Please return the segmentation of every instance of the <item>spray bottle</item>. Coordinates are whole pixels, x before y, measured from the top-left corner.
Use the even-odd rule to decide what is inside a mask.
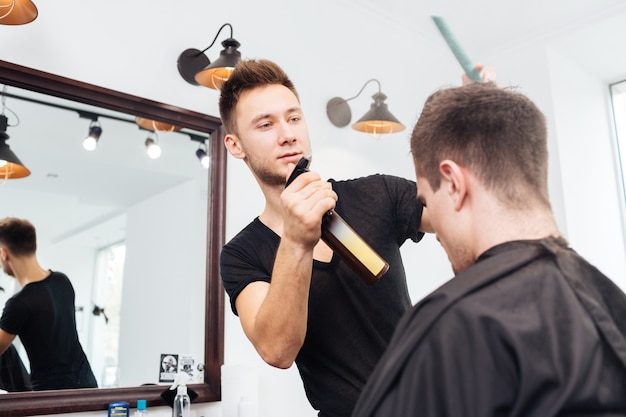
[[[186,384],[189,378],[186,372],[178,372],[174,382],[170,389],[170,390],[174,390],[177,386],[177,393],[174,399],[172,417],[191,417],[190,398],[187,392],[187,388]]]
[[[390,265],[354,231],[341,216],[332,209],[324,214],[322,221],[322,231],[321,238],[332,250],[340,255],[347,264],[351,266],[368,285],[374,285],[387,271]],[[308,171],[308,167],[310,163],[310,159],[303,157],[298,162],[287,181],[285,187],[286,187],[300,174]]]

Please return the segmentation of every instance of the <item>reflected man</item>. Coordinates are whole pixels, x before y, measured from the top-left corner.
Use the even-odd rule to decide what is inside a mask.
[[[18,335],[29,357],[31,372],[31,381],[34,390],[44,390],[78,388],[96,388],[97,383],[78,337],[75,316],[75,295],[73,287],[67,276],[59,272],[43,269],[38,262],[36,255],[36,231],[33,225],[27,220],[9,217],[0,220],[0,260],[4,273],[15,278],[22,288],[6,302],[0,321],[0,353],[4,352]]]

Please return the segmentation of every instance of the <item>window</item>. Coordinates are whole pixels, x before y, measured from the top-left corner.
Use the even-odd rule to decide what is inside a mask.
[[[118,369],[118,359],[120,324],[120,316],[124,266],[126,249],[124,242],[105,247],[99,250],[96,257],[96,266],[93,290],[93,310],[90,315],[92,322],[90,337],[90,354],[88,354],[91,366],[101,388],[110,388],[117,387],[119,380]]]
[[[616,148],[618,157],[618,167],[621,183],[622,195],[626,204],[626,80],[610,85],[611,91],[617,142]]]

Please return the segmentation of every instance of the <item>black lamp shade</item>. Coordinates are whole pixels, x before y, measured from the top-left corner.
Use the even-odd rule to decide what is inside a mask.
[[[30,170],[24,166],[17,156],[13,153],[6,142],[9,137],[6,133],[0,131],[0,166],[0,182],[4,179],[9,179],[22,178],[30,175]]]
[[[372,134],[389,134],[399,132],[405,129],[405,126],[400,123],[389,111],[387,105],[384,101],[387,97],[383,93],[379,92],[372,96],[374,103],[372,103],[369,111],[355,123],[351,126],[354,130]]]
[[[343,127],[347,126],[350,122],[352,115],[351,110],[346,100],[340,97],[333,97],[327,104],[327,115],[332,124],[337,127]]]
[[[197,73],[194,78],[198,84],[214,89],[219,90],[224,82],[227,80],[234,69],[235,65],[241,58],[241,53],[237,50],[241,44],[233,38],[228,38],[222,42],[223,49],[220,53],[220,57],[216,60]]]
[[[193,85],[199,85],[195,78],[196,74],[208,66],[210,62],[207,56],[201,51],[197,49],[191,48],[184,51],[179,56],[177,64],[180,75],[189,83]]]

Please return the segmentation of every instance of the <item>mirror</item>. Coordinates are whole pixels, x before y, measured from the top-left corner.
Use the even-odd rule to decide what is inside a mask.
[[[6,62],[0,60],[0,84],[44,94],[55,99],[71,100],[77,104],[92,106],[127,115],[131,119],[136,116],[180,126],[190,131],[203,132],[210,137],[207,144],[207,152],[210,158],[208,174],[206,241],[206,284],[204,292],[205,321],[204,344],[204,383],[192,384],[191,388],[200,395],[194,402],[220,401],[220,367],[223,362],[223,326],[224,296],[219,276],[219,263],[210,261],[218,259],[220,250],[224,242],[224,225],[226,174],[226,154],[223,145],[223,133],[219,119],[211,116],[129,95]],[[100,410],[106,410],[110,402],[124,400],[132,404],[141,398],[146,399],[151,406],[163,405],[160,396],[166,385],[130,387],[12,393],[0,396],[0,415],[8,415],[18,409],[22,415],[35,415]],[[155,332],[158,322],[153,325],[145,325],[145,332]],[[183,133],[179,133],[180,140],[190,140]],[[22,162],[28,164],[21,156]]]
[[[135,119],[126,114],[4,85],[0,94],[3,112],[8,120],[9,145],[27,167],[32,167],[31,175],[20,179],[0,181],[0,217],[14,216],[28,219],[37,227],[38,257],[41,266],[66,273],[75,289],[76,323],[79,338],[100,388],[128,387],[170,381],[174,373],[160,375],[161,355],[178,354],[177,367],[184,363],[192,377],[190,383],[202,381],[203,376],[197,367],[203,365],[206,238],[208,175],[196,156],[196,151],[206,149],[207,133],[184,128],[155,130],[153,123],[141,123],[149,128],[141,128]],[[0,296],[0,306],[12,295],[20,290],[17,280],[0,272],[0,284],[5,290]],[[94,125],[101,133],[95,150],[89,151],[83,147],[83,140]],[[154,139],[162,151],[158,159],[149,158],[145,143]],[[15,341],[24,363],[29,366],[27,352]],[[157,331],[150,332],[146,323],[157,323]]]

